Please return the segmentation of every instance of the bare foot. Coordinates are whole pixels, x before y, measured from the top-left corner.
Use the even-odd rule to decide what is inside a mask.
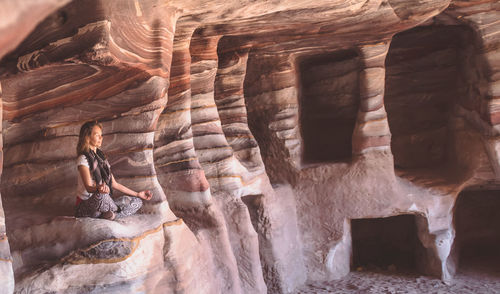
[[[101,218],[109,220],[114,220],[115,218],[115,213],[112,211],[106,211],[101,214]]]

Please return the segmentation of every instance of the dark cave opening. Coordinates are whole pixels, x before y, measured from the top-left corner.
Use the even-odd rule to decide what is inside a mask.
[[[485,191],[465,191],[459,194],[455,207],[454,216],[454,223],[456,231],[455,243],[455,247],[458,251],[459,270],[467,271],[468,270],[480,271],[500,275],[500,269],[498,265],[500,262],[500,213],[500,191],[496,190],[487,190]]]
[[[446,164],[450,138],[449,118],[452,113],[453,105],[460,102],[466,94],[466,85],[464,81],[464,62],[467,49],[471,45],[466,42],[469,38],[468,29],[460,26],[442,26],[437,25],[419,27],[394,35],[386,60],[386,79],[385,104],[392,136],[391,147],[394,157],[395,166],[402,169],[439,167]]]
[[[355,219],[351,220],[352,245],[352,268],[356,269],[360,267],[370,270],[381,269],[413,271],[417,271],[417,259],[423,251],[423,247],[418,239],[415,215],[400,215],[383,218],[361,219]]]
[[[359,88],[358,84],[359,62],[356,52],[349,50],[344,50],[323,55],[318,55],[310,57],[304,57],[299,63],[300,85],[299,99],[300,111],[300,126],[303,143],[302,160],[306,162],[339,161],[349,161],[352,156],[352,135],[356,120],[359,103]]]

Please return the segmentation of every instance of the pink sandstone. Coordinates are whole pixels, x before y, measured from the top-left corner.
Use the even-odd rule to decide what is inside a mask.
[[[369,229],[357,229],[364,221],[391,220],[406,214],[413,230],[415,271],[450,282],[470,246],[500,240],[500,236],[484,225],[496,220],[493,216],[480,220],[470,216],[473,208],[484,211],[500,202],[491,196],[500,190],[500,2],[493,0],[372,0],[266,1],[136,0],[26,1],[0,0],[0,94],[2,109],[0,232],[0,293],[292,293],[308,282],[341,280],[359,263],[358,256],[373,255],[371,251],[362,252],[359,240],[369,240]],[[103,122],[104,150],[109,156],[115,176],[133,189],[151,189],[155,196],[136,215],[117,221],[73,217],[77,176],[74,151],[80,126],[89,119]],[[401,229],[404,222],[400,217],[393,230]]]

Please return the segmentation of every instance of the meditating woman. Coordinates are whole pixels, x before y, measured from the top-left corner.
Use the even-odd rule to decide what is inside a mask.
[[[111,219],[132,215],[142,207],[142,200],[151,200],[152,194],[149,190],[136,192],[117,182],[112,174],[110,165],[104,154],[100,149],[102,142],[102,125],[96,121],[91,121],[85,123],[80,130],[78,143],[76,148],[78,156],[77,165],[79,171],[77,196],[76,217],[89,217]],[[115,200],[111,199],[114,189],[131,196],[124,196],[120,197]]]

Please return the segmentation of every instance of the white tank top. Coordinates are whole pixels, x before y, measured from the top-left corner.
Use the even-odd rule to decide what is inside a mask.
[[[77,193],[77,197],[78,197],[83,200],[86,200],[91,197],[92,193],[87,192],[87,191],[83,182],[83,180],[79,172],[78,173],[78,178]],[[84,166],[88,168],[89,168],[89,165],[85,155],[80,155],[77,159],[77,168],[78,170],[78,166]],[[94,182],[93,179],[91,179],[91,183],[93,186]]]

